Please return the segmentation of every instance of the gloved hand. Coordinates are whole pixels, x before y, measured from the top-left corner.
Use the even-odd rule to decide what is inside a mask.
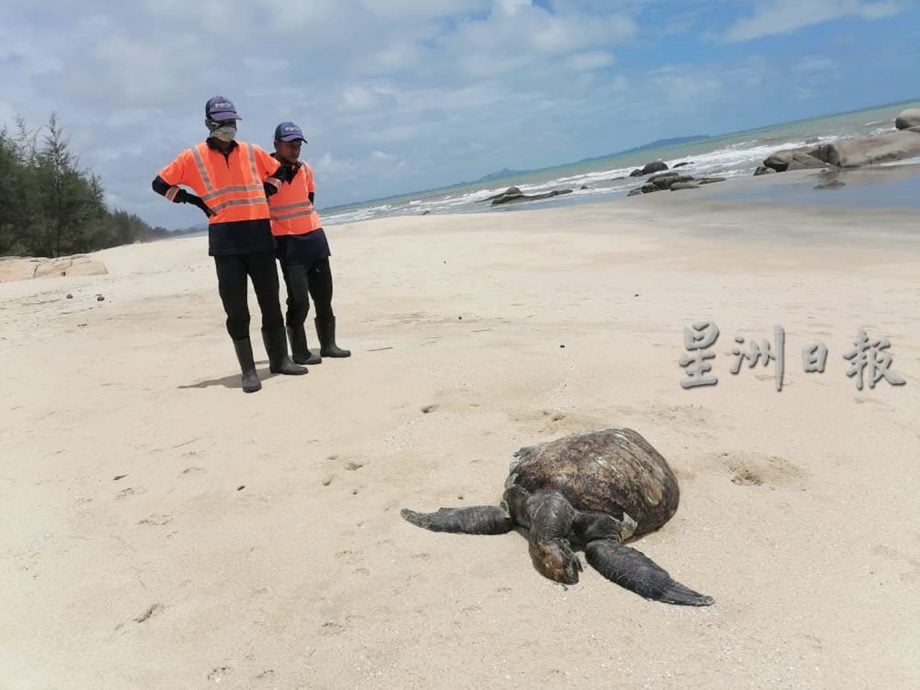
[[[283,164],[273,173],[272,177],[282,183],[286,182],[290,183],[296,174],[298,167],[297,165],[287,164]]]
[[[166,198],[174,203],[186,203],[186,199],[188,194],[185,190],[177,186],[167,188],[163,193]]]
[[[188,192],[184,189],[178,188],[172,198],[173,203],[189,203],[198,207],[209,217],[215,215],[215,212],[211,210],[199,196]]]
[[[185,192],[185,199],[184,203],[189,203],[198,207],[209,217],[216,215],[216,212],[210,209],[206,204],[199,196]]]

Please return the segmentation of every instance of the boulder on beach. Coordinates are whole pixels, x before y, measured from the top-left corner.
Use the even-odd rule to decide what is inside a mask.
[[[895,125],[898,130],[905,130],[920,126],[920,108],[910,108],[902,111],[898,114],[895,121]]]
[[[673,184],[681,182],[687,182],[695,179],[691,176],[673,172],[667,172],[654,175],[649,178],[648,182],[653,184],[662,189],[669,189]]]
[[[668,170],[668,165],[662,161],[654,161],[646,164],[643,168],[634,170],[630,173],[630,177],[637,177]]]
[[[814,147],[781,150],[771,155],[763,161],[763,165],[778,172],[783,172],[791,170],[826,167],[827,163],[814,155]]]
[[[551,190],[550,192],[533,195],[526,195],[522,193],[516,188],[510,188],[516,190],[517,193],[508,194],[507,192],[492,199],[492,206],[515,202],[539,200],[566,194],[572,193],[573,189],[567,189]]]
[[[490,201],[501,198],[505,197],[509,197],[522,196],[523,194],[520,189],[515,186],[510,186],[503,192],[486,198],[481,201]]]
[[[673,172],[666,172],[651,176],[642,186],[629,191],[627,196],[633,196],[665,190],[677,191],[685,189],[694,189],[704,185],[722,181],[726,178],[714,177],[696,178],[692,176]]]
[[[836,167],[849,168],[895,161],[920,156],[920,138],[915,133],[907,131],[896,131],[870,136],[843,140],[817,147],[811,154]]]
[[[869,136],[856,137],[819,145],[778,151],[766,158],[754,172],[754,176],[776,172],[812,168],[852,168],[913,158],[920,156],[920,137],[915,136],[920,132],[920,109],[906,109],[896,119],[897,130]]]

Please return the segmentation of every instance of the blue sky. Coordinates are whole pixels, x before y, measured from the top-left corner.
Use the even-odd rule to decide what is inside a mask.
[[[284,3],[265,0],[136,0],[132,2],[33,0],[15,9],[7,2],[0,10],[0,124],[12,125],[18,115],[37,128],[56,112],[84,166],[100,174],[111,204],[138,214],[152,224],[178,228],[202,222],[195,209],[170,205],[150,192],[150,179],[182,149],[204,138],[203,104],[217,93],[234,100],[241,115],[240,137],[270,148],[274,125],[289,118],[303,127],[309,140],[303,154],[316,170],[319,208],[471,180],[500,168],[531,169],[605,154],[660,138],[693,134],[715,134],[920,97],[920,3],[916,0],[653,0],[312,0]]]

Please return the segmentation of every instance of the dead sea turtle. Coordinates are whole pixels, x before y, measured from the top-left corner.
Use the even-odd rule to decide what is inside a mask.
[[[501,506],[479,506],[441,509],[433,513],[420,513],[404,509],[401,514],[408,522],[432,531],[474,534],[504,534],[517,527],[528,530],[529,550],[534,566],[544,577],[566,584],[576,584],[582,567],[575,550],[584,550],[588,562],[606,578],[646,598],[672,604],[706,606],[715,601],[674,581],[664,569],[622,542],[660,528],[675,514],[680,500],[677,480],[664,458],[637,432],[624,428],[612,428],[569,436],[520,450],[514,455]]]

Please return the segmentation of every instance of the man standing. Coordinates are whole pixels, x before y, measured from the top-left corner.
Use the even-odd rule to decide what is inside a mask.
[[[292,122],[283,122],[276,127],[274,136],[275,158],[283,164],[285,178],[290,178],[269,199],[271,226],[288,293],[286,321],[293,359],[297,364],[319,364],[323,357],[350,357],[350,351],[339,348],[335,341],[335,318],[332,308],[333,282],[329,261],[330,249],[317,212],[314,207],[315,187],[312,168],[300,160],[301,145],[306,142],[301,128]],[[319,356],[308,349],[304,326],[309,309],[310,294],[316,307],[315,328],[321,345]]]
[[[260,147],[236,140],[238,115],[232,102],[219,95],[206,101],[205,122],[210,134],[206,141],[184,151],[171,163],[162,169],[152,184],[154,191],[177,203],[191,203],[202,209],[209,217],[209,255],[214,257],[220,295],[226,315],[226,328],[233,342],[242,372],[242,388],[247,393],[260,390],[261,383],[256,373],[249,333],[250,317],[247,294],[247,277],[251,278],[262,313],[262,334],[272,373],[296,375],[307,373],[307,369],[295,365],[288,355],[282,315],[278,295],[278,281],[267,196],[277,190],[288,171]],[[190,187],[196,194],[187,193],[180,185]]]

